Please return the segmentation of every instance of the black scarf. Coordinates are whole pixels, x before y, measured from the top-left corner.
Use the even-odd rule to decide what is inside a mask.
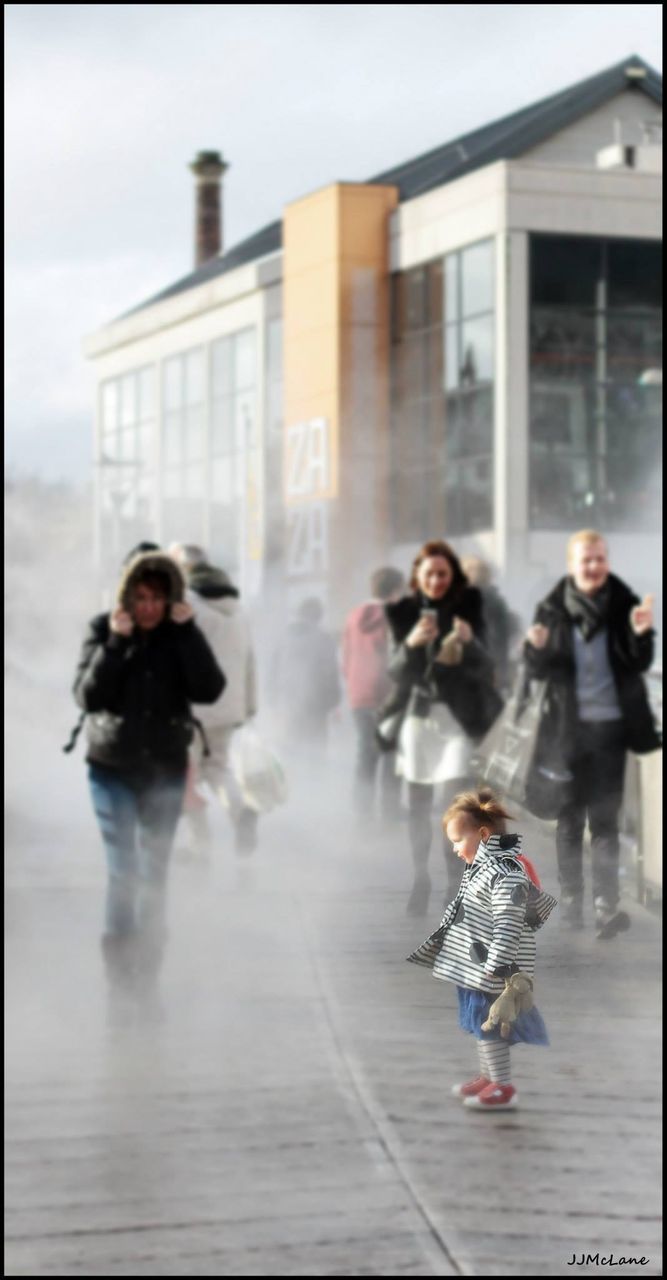
[[[598,632],[607,626],[610,602],[610,586],[609,579],[599,591],[593,596],[586,595],[578,590],[572,578],[568,576],[565,583],[564,600],[564,606],[570,618],[579,629],[585,642],[590,642]]]
[[[457,616],[457,606],[460,601],[461,591],[456,588],[450,588],[444,597],[437,600],[431,599],[421,592],[416,595],[421,609],[433,610],[437,613],[438,631],[440,641],[451,631],[454,617]]]
[[[416,593],[421,609],[435,610],[437,616],[438,634],[435,640],[425,647],[429,664],[433,662],[439,651],[443,639],[451,632],[454,618],[457,614],[457,606],[460,596],[460,590],[451,587],[443,598],[436,600],[431,599],[421,592]]]

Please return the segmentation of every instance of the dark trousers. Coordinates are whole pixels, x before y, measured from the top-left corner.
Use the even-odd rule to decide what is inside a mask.
[[[411,850],[416,877],[425,873],[428,863],[433,833],[433,805],[436,788],[432,785],[408,783],[408,800],[409,808],[408,827]],[[447,873],[447,898],[453,898],[459,886],[465,864],[456,856],[451,843],[443,832],[441,838]],[[451,780],[441,785],[441,815],[445,811],[456,795],[470,785],[468,779],[460,778]]]
[[[592,886],[594,899],[602,899],[607,907],[612,910],[617,906],[619,897],[618,878],[619,850],[618,820],[623,794],[626,747],[626,733],[622,720],[603,722],[579,722],[576,728],[575,746],[569,762],[574,775],[573,796],[560,813],[557,824],[556,839],[560,885],[564,897],[580,900],[583,894],[583,838],[586,820],[590,829],[592,860]]]
[[[354,808],[358,817],[370,817],[373,813],[376,776],[379,777],[380,797],[380,816],[384,819],[396,818],[399,812],[401,779],[395,774],[395,752],[381,752],[375,739],[376,713],[373,708],[354,708],[352,712],[357,736],[357,753],[355,765],[354,794]]]

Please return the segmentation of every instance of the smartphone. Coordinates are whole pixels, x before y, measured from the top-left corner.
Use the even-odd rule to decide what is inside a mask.
[[[437,624],[438,618],[438,614],[437,609],[429,607],[423,607],[420,611],[420,618],[432,618]]]

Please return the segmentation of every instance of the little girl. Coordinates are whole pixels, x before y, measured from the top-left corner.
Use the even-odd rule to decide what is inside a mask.
[[[510,1074],[510,1045],[522,1042],[543,1045],[549,1043],[543,1019],[534,1006],[512,1023],[509,1039],[502,1039],[499,1027],[482,1032],[490,1007],[504,989],[504,979],[519,971],[532,979],[535,965],[535,933],[556,905],[556,900],[541,890],[531,864],[520,859],[521,835],[505,834],[507,813],[491,790],[485,789],[459,794],[443,816],[443,827],[458,857],[466,863],[458,893],[447,909],[439,927],[408,959],[431,968],[434,976],[457,984],[460,1027],[477,1038],[480,1072],[476,1078],[453,1088],[453,1093],[462,1099],[465,1106],[492,1111],[514,1108],[519,1101]]]

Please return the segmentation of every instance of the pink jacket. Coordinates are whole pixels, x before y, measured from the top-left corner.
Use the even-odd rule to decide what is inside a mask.
[[[347,689],[349,705],[353,708],[378,708],[392,686],[386,675],[388,655],[389,634],[383,606],[379,601],[372,600],[356,607],[348,616],[342,637],[342,669]]]

